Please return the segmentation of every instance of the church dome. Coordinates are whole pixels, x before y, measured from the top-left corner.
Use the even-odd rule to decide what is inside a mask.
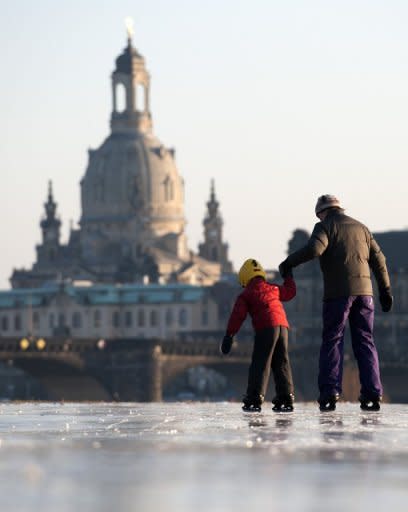
[[[137,224],[152,236],[161,236],[169,232],[179,233],[184,230],[184,214],[183,181],[179,174],[175,164],[173,151],[165,148],[155,136],[135,133],[115,133],[110,135],[96,151],[89,151],[89,163],[82,184],[82,224],[97,223],[107,224],[118,223],[128,223]]]
[[[137,51],[137,49],[132,46],[129,39],[129,44],[124,50],[122,54],[116,59],[116,72],[125,74],[129,74],[132,72],[134,60],[144,60],[142,55]]]

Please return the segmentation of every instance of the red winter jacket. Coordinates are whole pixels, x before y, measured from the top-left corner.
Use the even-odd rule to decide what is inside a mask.
[[[253,328],[257,331],[270,327],[279,326],[289,327],[285,312],[281,301],[290,301],[296,294],[296,285],[293,278],[287,277],[282,286],[272,283],[268,283],[261,277],[254,277],[249,283],[244,290],[238,297],[234,305],[227,327],[227,334],[234,335],[237,333],[245,319],[247,314],[251,316]]]

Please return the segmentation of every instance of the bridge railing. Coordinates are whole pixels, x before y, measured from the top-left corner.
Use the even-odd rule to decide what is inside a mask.
[[[30,353],[37,352],[46,353],[83,352],[93,350],[100,350],[106,346],[105,342],[102,347],[101,340],[91,339],[77,339],[73,340],[64,338],[55,338],[49,339],[24,337],[26,338],[0,338],[0,352],[17,353]]]

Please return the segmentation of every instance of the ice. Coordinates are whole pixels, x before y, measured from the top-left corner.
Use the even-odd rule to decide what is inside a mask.
[[[2,509],[23,511],[127,511],[150,512],[253,511],[259,506],[270,511],[331,512],[352,512],[373,508],[377,512],[391,509],[395,512],[408,510],[408,405],[384,404],[379,413],[361,412],[357,404],[340,403],[336,412],[320,413],[315,404],[297,404],[294,413],[273,413],[267,404],[261,414],[242,413],[239,403],[117,403],[63,403],[8,403],[0,405],[0,485]]]

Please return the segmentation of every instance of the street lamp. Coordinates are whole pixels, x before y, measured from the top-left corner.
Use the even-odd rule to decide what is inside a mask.
[[[37,350],[41,351],[45,349],[46,345],[46,341],[42,338],[39,338],[35,343]]]
[[[106,346],[106,343],[104,339],[99,339],[96,344],[97,348],[100,350],[104,350]]]
[[[30,346],[30,342],[29,339],[26,338],[22,338],[19,343],[19,346],[22,351],[26,351]]]

